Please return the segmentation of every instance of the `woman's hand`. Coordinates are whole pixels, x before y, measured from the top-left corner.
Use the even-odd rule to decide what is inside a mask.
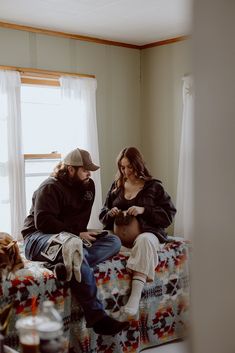
[[[131,206],[129,209],[128,207],[127,214],[134,216],[136,216],[144,213],[145,208],[144,207],[136,206]]]
[[[108,215],[112,217],[118,216],[116,215],[119,213],[119,209],[116,207],[114,207],[108,211]]]

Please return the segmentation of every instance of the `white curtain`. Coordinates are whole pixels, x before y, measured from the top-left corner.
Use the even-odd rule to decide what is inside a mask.
[[[96,93],[97,83],[95,79],[91,78],[77,78],[65,76],[60,79],[62,94],[64,101],[64,114],[71,116],[74,115],[73,126],[67,126],[65,133],[69,138],[66,145],[66,153],[75,148],[79,148],[87,150],[91,155],[92,159],[95,164],[100,165],[99,156],[98,139],[96,115]],[[102,200],[101,185],[100,170],[92,172],[92,179],[94,180],[96,189],[96,195],[88,228],[93,229],[101,228],[101,224],[98,219],[98,216],[102,206]]]
[[[26,213],[24,169],[24,162],[22,148],[20,96],[21,83],[20,76],[18,72],[0,70],[0,231],[10,233],[14,238],[18,239],[22,238],[20,233]]]
[[[174,230],[175,235],[182,236],[187,239],[191,239],[192,229],[193,200],[193,148],[194,144],[193,137],[193,119],[194,107],[193,84],[193,80],[191,76],[183,77],[183,113],[181,134],[181,138],[179,162],[178,177],[177,192],[176,205],[177,211]]]

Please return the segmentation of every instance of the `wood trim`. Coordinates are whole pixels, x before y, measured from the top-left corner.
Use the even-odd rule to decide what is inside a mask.
[[[185,35],[183,36],[177,37],[165,40],[155,42],[140,46],[140,48],[141,50],[154,47],[159,46],[165,45],[177,42],[186,40],[190,38],[190,36]]]
[[[67,38],[74,39],[82,41],[91,42],[100,44],[117,46],[130,48],[134,49],[138,49],[140,50],[149,48],[173,43],[185,40],[190,38],[190,36],[185,35],[177,37],[151,43],[143,45],[137,45],[126,43],[108,40],[98,38],[94,37],[85,36],[76,34],[52,30],[35,27],[28,26],[5,22],[0,21],[0,27],[9,29],[18,30],[36,33],[47,35]]]
[[[92,42],[107,45],[117,46],[130,48],[135,49],[140,49],[139,45],[130,44],[121,42],[102,39],[96,37],[92,37],[86,36],[70,33],[46,29],[35,27],[28,26],[15,24],[6,22],[0,22],[0,27],[5,28],[18,30],[31,32],[36,33],[40,33],[40,34],[53,36],[62,37],[79,40],[80,41]]]
[[[51,153],[49,154],[24,154],[24,160],[41,159],[61,159],[61,154],[59,153]]]

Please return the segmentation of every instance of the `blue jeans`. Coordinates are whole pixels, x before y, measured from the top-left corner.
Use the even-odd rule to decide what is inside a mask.
[[[73,294],[77,295],[77,299],[83,309],[85,318],[87,322],[87,327],[91,327],[99,320],[106,315],[103,305],[97,297],[97,290],[95,278],[93,272],[94,267],[99,263],[114,255],[119,252],[121,245],[120,239],[116,236],[112,234],[108,234],[92,243],[91,248],[83,247],[84,256],[81,268],[81,281],[80,283],[75,279],[74,274],[70,282],[70,286]],[[41,256],[41,251],[44,251],[47,245],[47,242],[53,234],[45,234],[38,231],[25,238],[25,254],[27,259],[35,261],[49,262],[42,254]],[[56,259],[55,263],[63,262],[62,253]]]

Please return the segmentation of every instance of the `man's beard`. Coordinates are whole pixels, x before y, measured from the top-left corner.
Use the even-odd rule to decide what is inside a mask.
[[[87,189],[89,184],[89,180],[91,179],[87,178],[83,180],[81,180],[77,175],[73,175],[75,176],[70,177],[70,182],[71,180],[72,185],[81,190]]]

